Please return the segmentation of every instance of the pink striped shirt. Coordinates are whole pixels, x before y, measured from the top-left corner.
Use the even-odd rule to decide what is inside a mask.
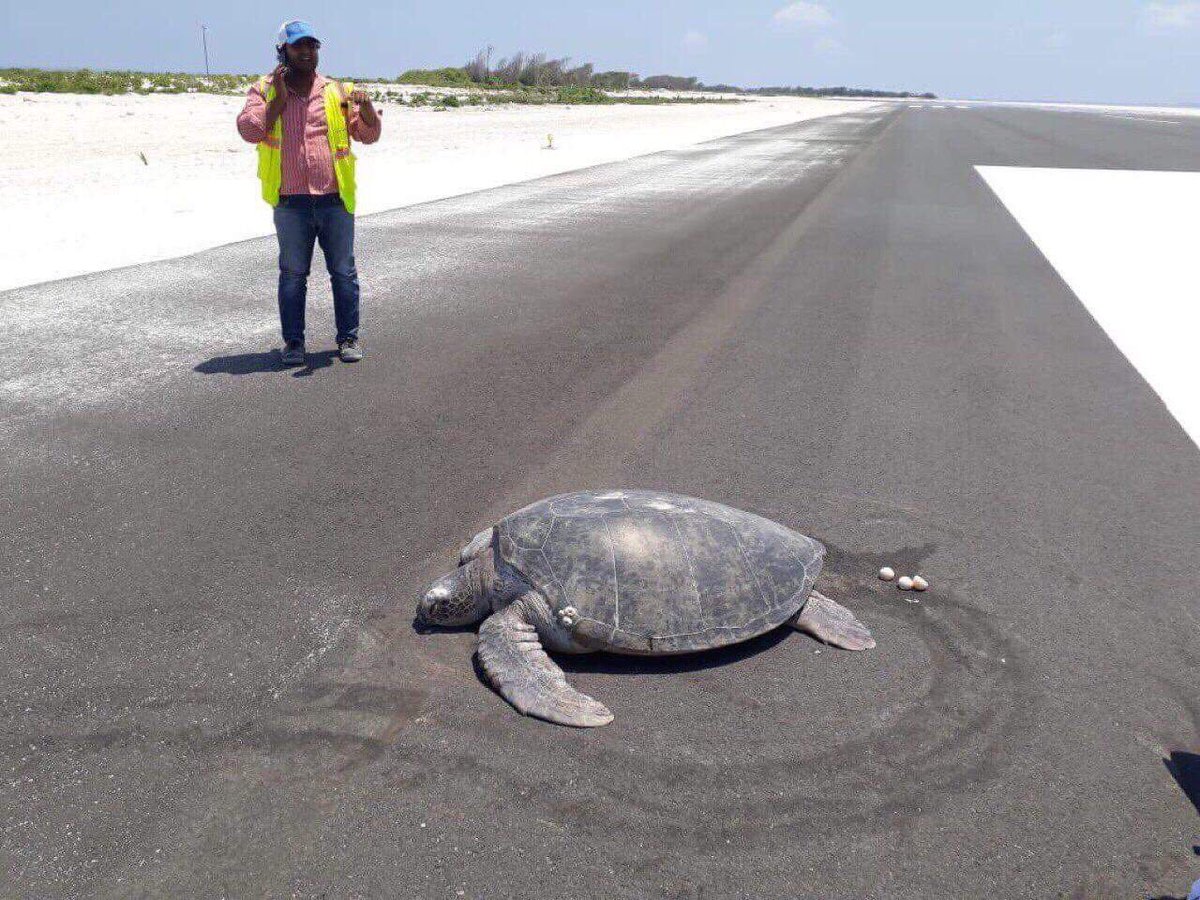
[[[308,97],[302,96],[287,88],[287,97],[282,114],[282,173],[281,194],[324,194],[337,193],[338,189],[328,137],[324,98],[324,89],[328,79],[316,73]],[[259,143],[269,135],[266,126],[267,102],[257,83],[249,89],[245,105],[237,120],[238,131],[245,140],[252,143]],[[381,122],[377,121],[374,127],[368,126],[358,114],[356,104],[350,101],[347,124],[351,138],[365,144],[373,143],[380,138]]]

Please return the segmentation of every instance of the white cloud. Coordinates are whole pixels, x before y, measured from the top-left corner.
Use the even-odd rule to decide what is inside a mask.
[[[1070,45],[1070,38],[1065,32],[1057,31],[1046,36],[1043,43],[1045,47],[1051,50],[1060,50],[1064,49]]]
[[[822,27],[834,23],[834,18],[829,9],[820,3],[799,0],[777,10],[772,17],[777,24],[792,25],[798,25],[808,27]]]
[[[707,49],[709,41],[706,35],[693,29],[687,32],[682,41],[684,48],[689,51],[694,52],[701,52]]]
[[[1183,2],[1152,2],[1145,5],[1142,11],[1142,21],[1151,31],[1170,31],[1190,28],[1200,24],[1200,3],[1193,0],[1183,0]]]

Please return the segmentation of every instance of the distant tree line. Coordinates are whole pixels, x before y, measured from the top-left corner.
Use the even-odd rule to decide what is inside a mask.
[[[472,82],[480,85],[546,87],[574,86],[579,87],[603,87],[606,83],[621,84],[632,73],[596,73],[592,64],[588,63],[572,67],[570,57],[550,58],[546,53],[529,53],[519,51],[510,57],[500,59],[492,66],[490,48],[480,49],[474,59],[468,62],[463,69]]]
[[[836,96],[841,97],[885,98],[905,98],[938,99],[935,93],[919,93],[853,88],[843,86],[814,88],[810,87],[780,87],[762,87],[735,91],[742,93],[769,96],[801,96],[824,97]],[[710,87],[706,90],[716,90]]]
[[[548,88],[564,87],[589,88],[606,91],[653,90],[658,89],[680,92],[704,91],[721,93],[820,97],[839,96],[881,98],[935,98],[935,94],[887,91],[844,87],[822,87],[778,86],[746,89],[728,84],[705,85],[698,78],[664,74],[642,77],[637,73],[626,71],[596,71],[591,63],[573,66],[570,57],[554,58],[545,53],[528,53],[523,51],[492,61],[492,47],[485,47],[463,66],[429,70],[409,70],[395,79],[401,83],[417,83],[445,87],[515,87]]]

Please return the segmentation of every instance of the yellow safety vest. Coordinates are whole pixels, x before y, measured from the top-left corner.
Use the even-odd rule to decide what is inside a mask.
[[[354,84],[327,80],[324,92],[327,132],[339,193],[347,211],[351,213],[355,212],[355,157],[351,150],[346,116],[343,107],[346,95],[353,92]],[[278,205],[282,175],[282,116],[275,121],[270,135],[257,144],[258,160],[258,176],[261,182],[263,199],[272,206]],[[275,86],[264,76],[258,83],[259,90],[263,93],[268,104],[276,97]]]

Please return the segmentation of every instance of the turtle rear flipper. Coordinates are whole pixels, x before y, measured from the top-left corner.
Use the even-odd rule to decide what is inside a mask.
[[[545,600],[535,593],[527,593],[500,612],[492,615],[480,626],[477,653],[482,667],[496,690],[521,713],[555,723],[578,727],[594,727],[609,724],[614,716],[603,704],[577,691],[567,682],[564,674],[545,652],[539,639],[536,627],[530,620],[530,613],[528,603],[546,604]]]
[[[857,619],[851,611],[814,590],[805,606],[788,622],[795,629],[811,635],[824,643],[844,649],[855,651],[874,648],[876,643],[867,627]]]

